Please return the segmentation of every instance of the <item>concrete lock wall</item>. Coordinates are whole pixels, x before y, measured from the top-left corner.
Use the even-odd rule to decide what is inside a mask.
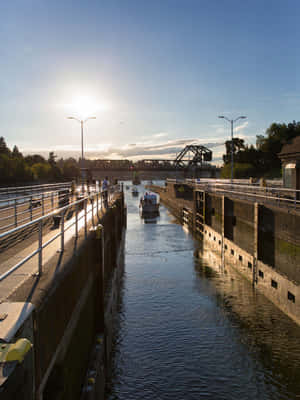
[[[220,256],[220,265],[230,264],[251,282],[253,286],[260,290],[284,312],[300,325],[300,237],[299,233],[300,215],[296,213],[282,209],[272,207],[206,192],[203,194],[204,202],[202,229],[199,230],[199,217],[197,207],[196,195],[194,193],[194,202],[192,206],[188,196],[177,199],[176,192],[169,182],[167,189],[153,187],[160,195],[161,199],[184,224],[188,223],[190,230],[200,239],[199,246],[208,247]]]
[[[260,206],[259,219],[259,260],[271,266],[280,273],[287,276],[291,280],[298,284],[300,283],[300,236],[299,232],[300,216],[292,212],[288,213],[280,210],[269,207]]]
[[[112,318],[118,297],[118,288],[123,269],[122,257],[126,219],[123,194],[122,194],[100,219],[101,229],[90,228],[86,239],[82,232],[77,240],[67,245],[61,259],[58,254],[45,266],[43,275],[39,278],[33,277],[14,292],[9,301],[14,302],[27,300],[34,304],[35,310],[33,315],[34,337],[33,349],[35,362],[35,381],[33,391],[36,399],[99,399],[104,398],[105,379],[109,372],[112,337]],[[22,398],[21,392],[18,398]]]

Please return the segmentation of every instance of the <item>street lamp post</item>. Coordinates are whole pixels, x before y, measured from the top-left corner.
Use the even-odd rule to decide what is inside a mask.
[[[233,152],[234,148],[233,141],[233,126],[234,122],[235,122],[240,119],[244,119],[248,117],[244,116],[240,116],[235,119],[231,119],[231,120],[224,116],[220,116],[218,117],[227,120],[231,125],[231,183],[233,182],[234,168]]]
[[[81,170],[82,188],[82,195],[84,192],[84,155],[83,136],[83,127],[84,123],[88,121],[90,119],[96,119],[96,117],[88,117],[87,119],[83,120],[81,120],[75,117],[67,117],[67,119],[73,119],[77,121],[81,124]]]

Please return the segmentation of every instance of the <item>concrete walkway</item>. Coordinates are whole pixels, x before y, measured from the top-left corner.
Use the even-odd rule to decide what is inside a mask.
[[[2,302],[14,292],[29,277],[38,273],[38,253],[24,264],[1,281],[0,282],[0,302]],[[20,243],[4,252],[0,256],[0,276],[6,272],[11,268],[38,249],[38,233],[31,235]],[[42,264],[44,265],[55,255],[59,255],[61,252],[61,235],[43,249],[42,254]],[[71,218],[64,221],[64,228],[67,229],[64,234],[64,244],[66,245],[75,238],[75,215]],[[51,229],[51,227],[43,228],[43,244],[45,244],[61,232],[61,225],[56,229]],[[93,222],[92,209],[92,204],[87,205],[87,226],[95,224],[97,224],[98,220],[96,214],[96,207],[94,204],[94,220]],[[84,209],[78,213],[78,235],[84,236],[85,232],[84,225],[85,227]],[[99,217],[102,212],[99,203]]]

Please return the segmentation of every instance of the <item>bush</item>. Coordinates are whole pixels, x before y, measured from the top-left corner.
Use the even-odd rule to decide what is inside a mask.
[[[235,163],[234,166],[233,175],[234,179],[247,178],[245,179],[256,176],[256,172],[255,168],[252,164],[246,163]],[[225,164],[221,170],[221,178],[231,178],[231,164],[229,163]]]

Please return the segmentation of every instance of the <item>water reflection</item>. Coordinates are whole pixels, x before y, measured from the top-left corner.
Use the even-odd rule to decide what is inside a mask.
[[[300,392],[300,374],[299,328],[258,292],[254,291],[250,283],[229,267],[221,268],[219,258],[213,253],[202,249],[180,225],[172,223],[172,219],[162,205],[160,218],[154,223],[144,223],[138,212],[138,202],[128,191],[128,227],[126,245],[125,271],[119,312],[116,318],[116,339],[112,378],[108,386],[107,399],[114,399],[203,399],[221,400],[268,399],[297,399]],[[201,251],[200,259],[193,255],[198,246]]]
[[[201,249],[201,257],[197,259],[195,268],[198,277],[212,282],[215,289],[216,304],[221,307],[230,322],[239,329],[240,341],[247,346],[251,355],[263,364],[265,371],[265,384],[274,384],[278,387],[286,386],[285,390],[290,397],[286,398],[300,398],[300,349],[299,345],[300,327],[290,319],[259,292],[252,287],[236,270],[228,265],[222,268],[220,256],[211,251]]]

